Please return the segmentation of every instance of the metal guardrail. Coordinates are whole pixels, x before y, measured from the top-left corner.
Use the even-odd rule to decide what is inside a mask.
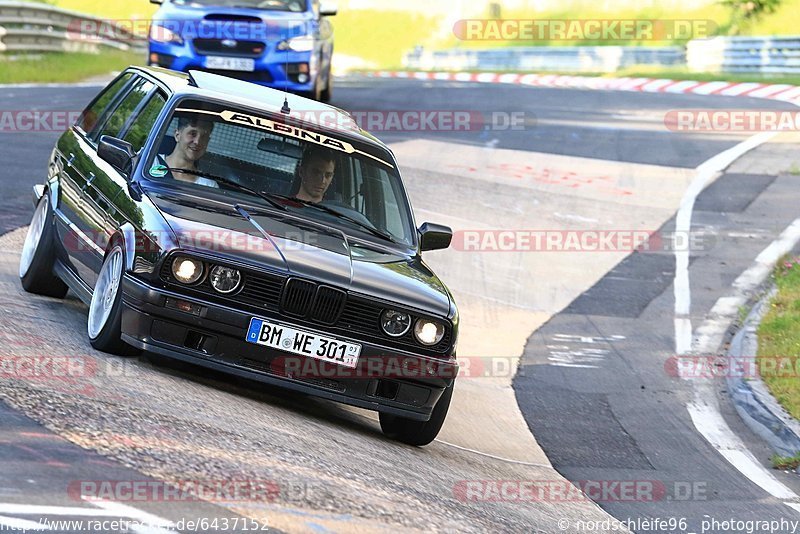
[[[41,3],[0,1],[0,53],[9,52],[98,52],[103,46],[123,50],[141,51],[147,46],[146,38],[136,35],[110,21]],[[95,33],[88,32],[86,28],[99,30]]]
[[[686,48],[676,47],[589,46],[563,47],[515,47],[481,50],[456,49],[432,52],[416,50],[405,57],[404,66],[411,69],[456,71],[477,70],[598,72],[612,73],[624,68],[638,65],[687,66],[691,72],[724,73],[787,74],[800,73],[800,36],[783,37],[720,37],[692,40],[687,43]]]
[[[800,73],[800,36],[787,36],[785,37],[721,37],[692,40],[687,43],[687,65],[691,72],[724,72],[781,74]]]
[[[453,50],[429,52],[417,50],[406,56],[404,67],[425,70],[451,70],[455,71],[474,70],[601,72],[605,73],[614,72],[626,67],[643,64],[668,66],[683,65],[685,61],[685,53],[682,47],[590,46],[588,47],[512,47],[482,50],[458,49]]]

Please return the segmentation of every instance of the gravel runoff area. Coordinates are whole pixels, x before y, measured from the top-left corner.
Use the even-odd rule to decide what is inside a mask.
[[[387,531],[399,527],[409,530],[477,532],[489,530],[539,532],[553,532],[560,518],[609,519],[592,501],[508,502],[468,502],[458,490],[468,480],[528,480],[567,484],[552,468],[506,461],[436,443],[424,448],[407,447],[383,438],[374,414],[211,373],[193,367],[154,365],[157,357],[120,358],[93,351],[85,335],[86,307],[73,297],[61,301],[24,294],[17,279],[17,265],[24,228],[0,237],[0,310],[0,357],[61,356],[78,360],[86,370],[79,378],[24,377],[0,373],[0,398],[69,441],[113,459],[126,466],[168,482],[192,480],[270,480],[280,488],[280,496],[272,503],[232,503],[229,508],[246,516],[268,521],[271,526],[293,532],[313,531],[305,522],[347,532]]]

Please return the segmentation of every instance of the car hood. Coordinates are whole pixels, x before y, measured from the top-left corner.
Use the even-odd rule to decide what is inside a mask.
[[[399,303],[445,317],[450,314],[450,296],[442,282],[420,259],[353,242],[337,229],[289,213],[283,214],[253,207],[222,203],[178,193],[148,191],[148,196],[158,208],[173,231],[181,249],[209,254],[273,271],[315,280],[383,300]]]
[[[309,22],[313,20],[312,14],[307,12],[275,11],[255,8],[220,6],[205,6],[193,4],[180,5],[170,2],[164,4],[154,18],[171,29],[174,24],[184,38],[192,38],[205,35],[210,35],[220,38],[233,38],[239,40],[257,40],[276,41],[307,34]],[[248,31],[249,23],[252,23],[252,27]]]

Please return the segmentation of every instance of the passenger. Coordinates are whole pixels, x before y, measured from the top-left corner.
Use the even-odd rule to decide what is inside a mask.
[[[302,200],[317,203],[322,201],[334,177],[336,162],[336,157],[333,150],[310,144],[305,150],[298,166],[296,176],[290,195]]]
[[[169,155],[158,154],[155,165],[162,165],[170,169],[177,169],[198,170],[197,162],[205,155],[214,125],[212,121],[204,120],[195,115],[193,116],[182,116],[178,118],[178,123],[175,133],[176,146]],[[161,175],[183,181],[211,187],[219,188],[219,184],[214,180],[184,172],[161,169],[167,173]]]

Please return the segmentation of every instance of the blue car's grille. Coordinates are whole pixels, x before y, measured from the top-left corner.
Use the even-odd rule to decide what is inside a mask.
[[[198,38],[193,40],[193,45],[197,52],[206,55],[215,55],[243,57],[259,57],[265,52],[265,43],[257,41],[238,41],[232,40],[232,46],[225,46],[223,43],[227,41],[222,39],[206,39]]]

